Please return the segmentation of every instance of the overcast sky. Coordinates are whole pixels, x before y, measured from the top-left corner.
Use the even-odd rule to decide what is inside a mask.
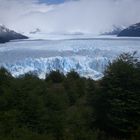
[[[65,2],[67,0],[39,0],[39,2],[50,4],[59,4]]]
[[[0,0],[0,24],[4,24],[10,28],[20,32],[29,32],[39,28],[43,31],[49,33],[67,33],[80,32],[97,34],[106,31],[111,30],[114,25],[119,26],[127,26],[135,23],[140,22],[140,0]]]

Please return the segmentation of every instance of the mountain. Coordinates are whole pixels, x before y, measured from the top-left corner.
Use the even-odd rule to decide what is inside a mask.
[[[112,30],[107,32],[102,33],[101,35],[117,35],[125,28],[121,27],[113,26]]]
[[[23,35],[19,33],[17,33],[14,31],[9,29],[2,25],[0,25],[0,43],[4,43],[10,41],[10,40],[21,39],[28,39],[28,37]]]
[[[125,29],[121,31],[118,35],[118,37],[140,37],[140,23],[139,23],[132,25]]]
[[[38,28],[34,29],[36,30],[30,31],[30,34],[35,34],[40,32],[42,31]]]

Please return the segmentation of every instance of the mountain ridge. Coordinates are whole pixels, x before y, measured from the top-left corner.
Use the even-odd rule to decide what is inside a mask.
[[[101,35],[118,35],[124,28],[125,27],[117,26],[114,25],[112,28],[112,30],[101,33]]]
[[[118,34],[118,37],[140,37],[140,22],[135,24],[134,24],[123,30]]]

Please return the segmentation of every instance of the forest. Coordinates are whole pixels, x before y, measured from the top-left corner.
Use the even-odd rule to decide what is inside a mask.
[[[70,72],[65,75],[59,71],[53,71],[46,75],[46,79],[39,79],[37,75],[33,73],[28,73],[19,77],[13,77],[9,71],[4,68],[0,68],[0,140],[140,140],[140,62],[135,53],[134,54],[128,53],[124,53],[117,57],[114,61],[109,63],[104,72],[104,77],[97,81],[87,78],[81,77],[77,72],[73,71]]]

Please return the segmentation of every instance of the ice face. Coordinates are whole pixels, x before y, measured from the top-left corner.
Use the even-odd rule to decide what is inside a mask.
[[[82,57],[76,56],[78,57],[58,57],[44,58],[40,58],[36,59],[28,58],[23,61],[18,61],[17,63],[13,64],[4,64],[4,68],[5,67],[15,76],[23,75],[23,74],[31,71],[32,72],[37,73],[40,78],[45,78],[45,74],[48,73],[53,70],[58,70],[66,74],[72,70],[73,70],[79,73],[80,75],[88,78],[89,77],[95,79],[97,79],[103,76],[102,71],[107,64],[108,62],[109,61],[105,58],[98,58],[92,59],[88,57]]]
[[[138,51],[138,55],[140,56],[139,52],[140,50],[140,39],[136,38],[131,39],[127,38],[119,39],[121,38],[95,38],[93,39],[89,38],[87,39],[81,39],[59,40],[34,40],[20,41],[16,41],[0,45],[0,65],[6,67],[14,76],[18,76],[28,72],[32,72],[37,73],[40,78],[45,78],[45,74],[53,70],[59,70],[65,74],[70,71],[73,70],[77,71],[80,75],[85,77],[89,77],[96,80],[102,77],[105,68],[108,64],[108,62],[114,59],[123,52],[131,52]]]

